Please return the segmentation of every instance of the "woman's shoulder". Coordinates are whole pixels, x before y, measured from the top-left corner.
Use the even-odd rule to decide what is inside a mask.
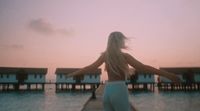
[[[132,56],[128,53],[124,52],[122,52],[122,53],[124,57]]]
[[[106,53],[107,52],[101,52],[100,56],[101,56],[105,57]]]
[[[123,55],[125,59],[129,62],[132,60],[136,60],[135,59],[131,54],[127,53],[124,53],[123,51]]]
[[[106,52],[101,52],[100,57],[101,58],[105,60]]]

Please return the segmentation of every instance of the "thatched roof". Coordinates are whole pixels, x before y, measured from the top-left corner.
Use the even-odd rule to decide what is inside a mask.
[[[172,73],[179,74],[192,73],[200,73],[200,67],[162,67],[159,69],[164,70]]]
[[[18,74],[22,73],[33,74],[47,74],[47,68],[31,68],[17,67],[0,67],[0,74]]]
[[[80,69],[81,68],[57,68],[55,74],[66,74],[66,75],[70,73],[74,72]],[[101,74],[101,69],[96,69],[98,70],[91,71],[86,74],[97,74],[97,75]]]

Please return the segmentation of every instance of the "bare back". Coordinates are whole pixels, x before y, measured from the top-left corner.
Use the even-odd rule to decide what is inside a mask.
[[[124,71],[119,71],[119,74],[117,74],[107,67],[106,68],[108,77],[108,81],[124,81],[126,78],[126,73],[125,75]],[[122,53],[125,59],[126,59],[126,54],[124,53]],[[126,64],[128,68],[128,61]],[[127,72],[128,72],[128,71],[127,70]]]

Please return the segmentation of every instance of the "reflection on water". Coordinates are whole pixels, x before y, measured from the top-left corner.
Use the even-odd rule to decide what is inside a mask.
[[[80,111],[84,104],[88,99],[91,95],[91,93],[76,92],[76,93],[65,92],[59,93],[55,93],[55,90],[54,85],[46,85],[45,90],[44,92],[40,91],[31,91],[9,92],[1,92],[0,95],[0,111]],[[149,92],[140,92],[136,93],[136,92],[130,94],[130,100],[135,107],[140,111],[200,111],[200,92],[164,92],[160,93],[156,92],[155,93]]]

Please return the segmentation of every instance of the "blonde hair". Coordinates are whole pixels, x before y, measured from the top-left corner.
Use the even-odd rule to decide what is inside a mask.
[[[126,49],[127,47],[125,45],[125,41],[127,38],[120,32],[119,32],[115,31],[117,32],[112,32],[109,36],[106,52],[105,50],[105,62],[106,64],[105,69],[108,70],[108,69],[119,76],[121,76],[120,73],[121,73],[125,74],[126,78],[128,76],[129,78],[129,68],[127,63],[125,59],[121,50],[122,49]]]

